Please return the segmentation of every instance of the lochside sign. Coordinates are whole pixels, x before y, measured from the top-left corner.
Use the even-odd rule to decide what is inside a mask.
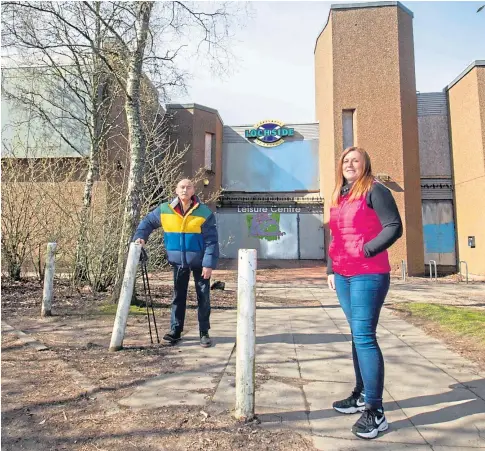
[[[245,129],[245,138],[254,141],[254,143],[264,147],[274,147],[284,143],[284,138],[294,136],[294,128],[287,128],[282,122],[275,120],[265,120],[255,124],[254,129]]]

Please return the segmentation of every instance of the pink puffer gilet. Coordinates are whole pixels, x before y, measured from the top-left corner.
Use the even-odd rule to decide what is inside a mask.
[[[364,252],[364,244],[376,237],[382,230],[382,226],[375,211],[367,205],[365,195],[358,199],[349,202],[349,194],[341,198],[339,205],[330,209],[330,228],[332,235],[332,239],[329,250],[329,254],[332,260],[333,271],[344,276],[351,276],[363,274],[379,274],[391,272],[387,250],[382,252],[373,257],[366,258]]]

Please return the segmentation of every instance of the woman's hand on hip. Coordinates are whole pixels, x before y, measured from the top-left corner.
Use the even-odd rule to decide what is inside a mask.
[[[329,289],[335,291],[335,278],[334,274],[331,274],[327,276],[328,281],[327,279]]]

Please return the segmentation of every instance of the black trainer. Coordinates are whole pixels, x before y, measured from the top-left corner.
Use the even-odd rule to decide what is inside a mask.
[[[175,331],[172,330],[172,331],[168,333],[163,336],[163,340],[170,342],[172,344],[176,343],[177,342],[181,339],[181,332]]]
[[[363,395],[356,392],[352,392],[351,396],[343,400],[337,401],[333,403],[333,408],[337,411],[341,413],[348,414],[353,414],[359,412],[363,412],[365,409],[365,403]]]
[[[212,344],[212,342],[208,332],[200,332],[200,345],[203,347],[210,347]]]
[[[356,422],[352,428],[352,432],[358,437],[366,439],[372,439],[377,437],[378,433],[384,431],[388,429],[388,424],[386,419],[384,413],[383,409],[372,410],[366,409],[363,413],[359,420]]]

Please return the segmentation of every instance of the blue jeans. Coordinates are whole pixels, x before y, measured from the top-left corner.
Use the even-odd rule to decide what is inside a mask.
[[[338,298],[351,329],[352,337],[352,352],[356,383],[354,391],[365,394],[366,407],[372,409],[381,408],[384,382],[384,363],[382,354],[376,338],[376,330],[381,309],[390,286],[390,274],[366,274],[347,277],[335,273],[335,286]]]
[[[171,330],[174,331],[182,332],[184,328],[184,324],[186,309],[186,304],[188,287],[190,276],[190,272],[192,271],[195,283],[198,305],[198,319],[200,332],[208,332],[210,328],[210,324],[209,319],[211,310],[210,305],[210,279],[204,279],[202,276],[202,268],[184,268],[175,265],[173,266],[174,288],[174,295],[172,303],[171,318]]]

